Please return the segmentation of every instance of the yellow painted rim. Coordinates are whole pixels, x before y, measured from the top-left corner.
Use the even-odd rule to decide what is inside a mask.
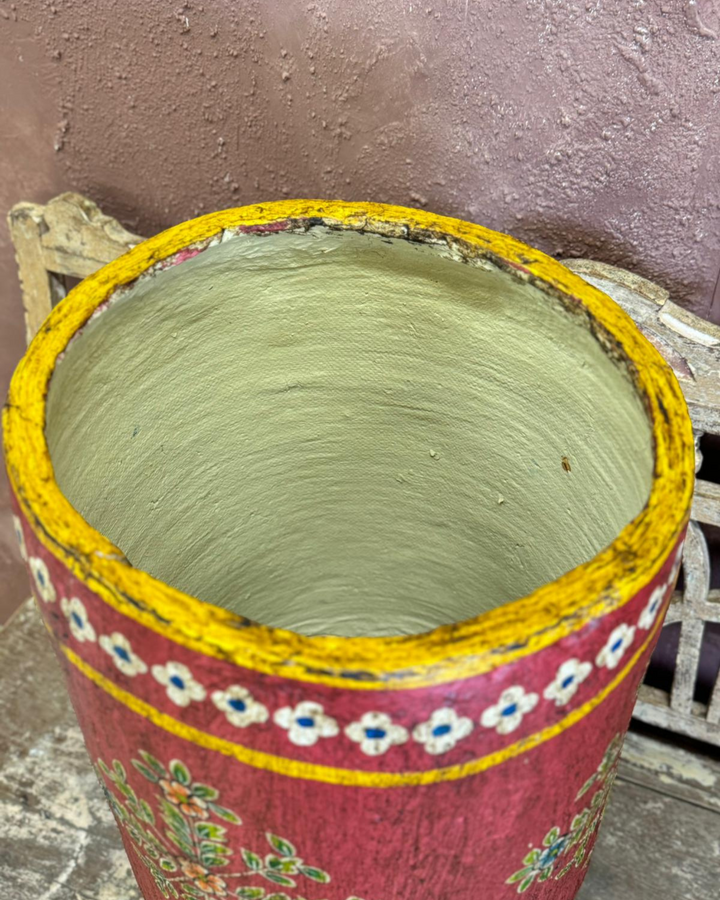
[[[693,489],[694,454],[692,430],[682,392],[669,366],[616,303],[553,259],[509,237],[480,226],[418,210],[380,204],[303,200],[285,201],[226,210],[183,223],[148,240],[80,283],[50,314],[15,371],[3,417],[5,453],[10,482],[23,511],[39,540],[87,586],[123,615],[192,650],[268,674],[354,689],[391,689],[414,688],[478,675],[540,650],[629,601],[655,576],[688,521]],[[645,402],[654,437],[654,474],[648,503],[611,545],[589,561],[527,596],[469,620],[408,637],[376,638],[305,637],[288,631],[262,626],[176,590],[126,562],[121,552],[78,514],[57,486],[44,434],[46,393],[56,360],[92,315],[118,288],[132,282],[157,263],[192,245],[219,237],[224,230],[261,226],[290,219],[313,220],[336,227],[448,242],[469,257],[485,259],[541,287],[587,318],[588,326],[611,354],[625,361]]]

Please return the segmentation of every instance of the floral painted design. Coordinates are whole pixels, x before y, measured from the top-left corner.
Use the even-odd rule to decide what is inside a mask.
[[[577,803],[592,790],[594,791],[588,805],[574,814],[565,831],[556,825],[547,832],[539,847],[532,848],[522,861],[522,866],[506,880],[508,884],[517,884],[517,893],[524,893],[535,883],[547,882],[554,874],[555,881],[561,879],[573,868],[588,866],[592,850],[588,850],[589,842],[598,829],[603,817],[609,795],[616,776],[622,744],[622,736],[618,734],[609,745],[598,768],[580,789],[576,797]],[[561,870],[555,871],[561,863],[565,863]]]
[[[74,638],[81,643],[87,641],[92,642],[96,642],[96,633],[89,620],[88,614],[84,605],[77,597],[69,598],[63,597],[60,604],[63,613],[68,620],[70,631]]]
[[[336,720],[325,713],[321,704],[311,701],[302,701],[294,707],[286,706],[277,710],[273,716],[274,722],[287,731],[289,740],[297,746],[307,747],[315,745],[320,738],[335,737],[340,731]]]
[[[543,839],[541,848],[533,848],[523,860],[523,868],[519,870],[508,879],[508,883],[520,882],[518,889],[519,893],[525,892],[536,879],[539,883],[547,880],[552,875],[557,858],[564,853],[570,840],[570,834],[561,834],[559,827],[553,827]]]
[[[21,557],[25,562],[28,558],[24,533],[20,519],[14,514],[12,518],[14,530],[18,544]]]
[[[634,640],[636,630],[634,626],[630,626],[624,623],[615,628],[610,635],[605,645],[596,657],[596,665],[599,667],[606,667],[609,669],[615,669],[623,656]]]
[[[423,745],[426,752],[433,755],[439,755],[452,749],[456,743],[469,735],[473,729],[472,719],[465,717],[459,717],[454,709],[448,707],[444,707],[434,711],[426,722],[421,723],[414,728],[412,733],[414,740]]]
[[[643,610],[638,621],[638,627],[642,630],[648,630],[652,628],[662,604],[668,586],[664,584],[654,589],[649,599],[647,604]]]
[[[128,639],[119,632],[115,632],[110,635],[102,635],[99,640],[100,647],[110,656],[118,669],[126,676],[133,677],[139,674],[144,674],[148,671],[148,667],[144,661],[135,654]]]
[[[31,556],[28,560],[29,565],[32,576],[39,595],[45,603],[54,603],[57,598],[56,591],[51,579],[48,569],[44,561],[40,558]]]
[[[557,671],[555,678],[545,689],[543,693],[544,698],[555,702],[558,707],[566,705],[577,692],[581,684],[589,675],[593,667],[591,663],[573,658],[561,664]]]
[[[346,736],[360,745],[360,750],[367,755],[374,756],[382,755],[393,746],[404,744],[408,739],[408,731],[403,727],[394,723],[388,714],[372,711],[362,715],[359,721],[352,723],[345,728]]]
[[[485,710],[480,719],[480,723],[483,727],[496,730],[498,734],[505,735],[511,733],[520,725],[523,717],[537,706],[539,698],[536,693],[527,693],[522,686],[515,685],[503,691],[497,703]]]
[[[194,781],[189,770],[181,760],[172,760],[166,766],[148,752],[141,750],[131,766],[155,789],[151,804],[139,797],[132,785],[125,767],[115,759],[110,767],[98,759],[98,770],[110,805],[119,825],[126,833],[141,863],[146,867],[163,897],[175,900],[195,900],[232,897],[247,900],[291,900],[290,894],[276,892],[278,887],[295,889],[299,879],[316,884],[328,884],[331,879],[327,872],[303,860],[290,840],[266,831],[267,848],[256,851],[243,847],[238,854],[228,845],[228,826],[239,827],[243,822],[235,812],[219,805],[220,791],[209,785]],[[301,900],[293,891],[292,897]]]
[[[206,689],[192,677],[192,673],[188,667],[178,662],[171,661],[163,665],[153,665],[151,671],[153,676],[157,682],[165,687],[168,698],[178,706],[185,708],[189,706],[192,701],[203,701],[206,696]]]
[[[211,700],[218,710],[224,713],[228,721],[236,727],[244,728],[252,724],[262,724],[268,720],[269,714],[266,707],[254,699],[251,693],[245,688],[239,685],[233,685],[222,691],[214,691],[211,696]]]

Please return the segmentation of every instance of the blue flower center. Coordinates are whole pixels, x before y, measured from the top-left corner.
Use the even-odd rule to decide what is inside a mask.
[[[611,647],[611,652],[616,652],[622,647],[623,643],[623,639],[621,638],[620,638],[613,643]]]
[[[242,712],[246,710],[246,705],[244,701],[236,698],[228,699],[228,704],[230,708],[236,711]]]
[[[172,675],[169,679],[170,684],[181,690],[185,688],[185,683],[182,678],[176,675]]]
[[[119,645],[114,645],[113,650],[117,657],[126,662],[130,662],[130,655],[126,649]]]
[[[45,579],[44,574],[39,569],[37,572],[37,578],[39,583],[43,588],[45,585]]]
[[[304,728],[313,727],[315,724],[314,719],[311,717],[304,716],[296,719],[297,724]]]
[[[442,724],[433,728],[432,733],[433,737],[438,737],[443,736],[447,734],[452,730],[451,725],[447,724]]]
[[[659,604],[659,599],[656,599],[651,603],[650,608],[650,613],[654,612],[657,608]]]
[[[80,616],[76,612],[72,612],[71,617],[74,623],[80,628],[84,628],[84,623]]]
[[[518,708],[516,703],[514,703],[509,705],[503,709],[501,715],[504,716],[510,716],[516,713]]]
[[[575,679],[575,675],[570,675],[565,678],[561,683],[561,687],[564,689],[568,687],[573,683]]]
[[[365,734],[368,739],[381,739],[385,737],[387,733],[384,729],[380,728],[365,728]]]
[[[553,864],[564,848],[566,841],[565,837],[561,837],[541,854],[537,864],[538,868],[546,868],[550,865]]]

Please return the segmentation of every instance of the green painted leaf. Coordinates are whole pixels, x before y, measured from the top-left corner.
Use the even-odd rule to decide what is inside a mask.
[[[152,755],[146,751],[140,749],[139,754],[148,767],[154,771],[159,777],[167,778],[168,774],[164,766]]]
[[[212,811],[216,815],[223,820],[231,824],[238,825],[242,824],[242,820],[235,813],[228,809],[209,801],[208,806]]]
[[[151,808],[148,803],[144,800],[140,800],[140,813],[141,817],[147,822],[154,825],[155,823],[155,817],[153,812]]]
[[[191,782],[190,774],[186,766],[180,760],[172,760],[169,765],[171,775],[176,781],[185,786],[189,786]]]
[[[201,783],[194,783],[191,789],[194,796],[207,800],[216,800],[219,796],[219,792],[214,788]]]
[[[145,778],[149,781],[156,783],[159,781],[159,777],[151,770],[138,761],[136,760],[132,760],[132,764],[137,771]]]
[[[506,883],[511,884],[516,883],[522,880],[529,875],[533,870],[529,868],[525,868],[516,872],[507,879]]]
[[[274,892],[265,899],[268,900],[290,900],[287,894],[283,892]],[[294,900],[303,900],[303,898],[298,897]]]
[[[119,781],[121,782],[116,782],[116,785],[121,794],[128,798],[134,798],[135,796],[133,789],[124,781]]]
[[[113,760],[112,766],[115,776],[121,781],[126,781],[127,776],[126,771],[122,764],[117,760]]]
[[[267,840],[274,849],[283,856],[288,857],[292,857],[296,855],[296,849],[290,842],[278,836],[268,832],[266,835]]]
[[[105,775],[109,777],[111,776],[111,771],[102,759],[98,759],[97,764],[100,769],[103,773]]]
[[[543,845],[547,847],[551,846],[560,836],[560,830],[558,827],[554,827],[544,838]]]
[[[165,857],[160,859],[158,864],[163,871],[173,872],[177,870],[177,866],[175,862],[169,858]]]
[[[533,865],[539,859],[541,855],[541,851],[536,848],[531,851],[523,860],[524,865]]]
[[[185,818],[173,804],[163,800],[160,805],[163,814],[163,818],[168,826],[172,829],[183,833],[188,841],[191,839],[190,826]]]
[[[540,874],[538,877],[538,882],[544,882],[549,878],[552,873],[552,867],[546,867]]]
[[[246,865],[253,871],[260,871],[263,866],[262,859],[257,854],[243,848],[241,852],[242,857]]]
[[[242,898],[242,900],[263,900],[266,895],[265,889],[258,887],[242,887],[237,890],[236,895],[238,898]]]
[[[518,889],[518,893],[522,893],[528,890],[531,885],[532,885],[534,876],[529,876],[519,885]]]
[[[190,884],[184,884],[182,887],[183,897],[202,898],[208,896],[199,890],[195,885]]]
[[[219,825],[208,822],[200,822],[195,824],[195,831],[198,837],[202,839],[217,840],[223,840],[227,832],[225,828]]]
[[[287,876],[274,871],[267,871],[267,870],[261,873],[266,879],[282,886],[295,887],[295,882]]]
[[[200,847],[200,851],[202,855],[209,854],[211,855],[228,856],[232,855],[232,850],[223,844],[209,841],[202,841]]]
[[[324,871],[312,866],[300,866],[300,872],[306,877],[316,882],[325,884],[330,882],[330,876]]]
[[[203,856],[201,858],[202,864],[208,868],[214,868],[222,866],[226,866],[230,863],[228,859],[220,856]]]
[[[180,849],[183,854],[189,858],[194,858],[195,854],[195,851],[192,845],[175,832],[171,831],[167,831],[166,834],[169,840],[175,844]]]
[[[577,794],[576,799],[578,800],[593,786],[598,776],[594,774],[588,779]]]

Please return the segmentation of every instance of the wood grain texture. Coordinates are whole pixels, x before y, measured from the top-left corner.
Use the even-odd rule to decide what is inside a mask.
[[[715,685],[708,705],[695,702],[694,697],[705,626],[709,623],[720,623],[720,605],[717,591],[710,590],[710,559],[706,540],[699,523],[717,527],[720,523],[720,485],[704,480],[696,480],[690,524],[683,557],[684,591],[676,593],[665,624],[680,623],[680,637],[672,688],[669,692],[642,685],[634,715],[642,721],[720,746],[720,678]],[[633,319],[647,339],[656,347],[672,367],[681,385],[692,421],[695,440],[697,473],[702,463],[700,440],[704,434],[720,435],[720,328],[679,307],[670,300],[668,292],[643,278],[621,269],[591,260],[565,260],[567,266],[613,298]]]
[[[66,294],[62,277],[84,278],[139,243],[141,238],[127,231],[113,218],[103,213],[94,202],[76,193],[67,192],[55,197],[45,206],[28,202],[15,204],[8,216],[8,224],[15,251],[22,291],[26,330],[28,344],[52,308]]]
[[[34,606],[28,601],[0,634],[0,679],[4,686],[0,707],[0,719],[6,724],[0,735],[0,882],[11,900],[140,900],[118,834],[89,761],[47,639]],[[627,741],[618,778],[590,870],[577,900],[616,900],[622,896],[638,900],[715,900],[717,893],[716,873],[720,864],[720,761],[631,733]]]

